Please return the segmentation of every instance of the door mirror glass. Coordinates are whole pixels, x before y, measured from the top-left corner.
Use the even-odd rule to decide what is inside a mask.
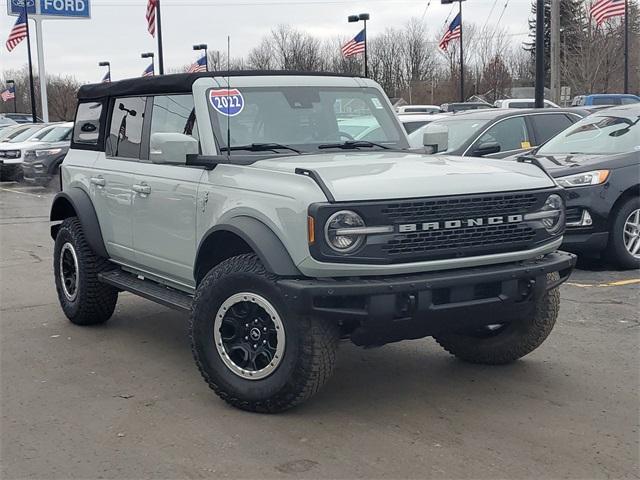
[[[446,151],[448,148],[448,127],[444,126],[438,126],[432,123],[429,127],[429,131],[424,133],[423,138],[423,143],[426,153],[432,154]]]
[[[170,133],[163,132],[150,134],[150,145],[149,158],[152,163],[162,164],[185,165],[187,154],[199,154],[199,145],[197,140],[191,136],[179,133]]]
[[[487,142],[479,145],[472,150],[472,156],[481,156],[499,153],[501,149],[500,145],[496,142]]]

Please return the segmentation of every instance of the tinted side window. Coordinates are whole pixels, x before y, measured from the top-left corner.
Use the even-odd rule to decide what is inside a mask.
[[[77,144],[90,145],[97,145],[100,135],[100,119],[102,112],[102,103],[94,102],[89,103],[82,103],[78,106],[73,133],[73,142]]]
[[[413,132],[419,128],[425,125],[430,122],[422,121],[417,121],[413,122],[407,122],[403,123],[403,126],[408,134]]]
[[[529,141],[526,125],[524,117],[515,117],[501,121],[493,126],[484,134],[483,134],[475,144],[476,147],[486,143],[498,143],[501,148],[501,152],[520,149],[524,148],[522,144]]]
[[[564,114],[546,114],[544,115],[532,115],[530,118],[533,124],[536,136],[537,144],[541,145],[574,123]]]
[[[109,134],[107,139],[106,148],[107,155],[118,157],[134,159],[138,159],[140,154],[146,97],[133,97],[129,98],[115,98],[110,126]]]
[[[620,105],[622,100],[618,97],[597,97],[592,100],[592,105]]]
[[[631,97],[622,97],[621,100],[621,104],[625,105],[629,104],[633,104],[638,103],[638,100],[635,99]]]
[[[151,123],[151,134],[156,133],[181,133],[199,139],[196,122],[193,95],[171,95],[169,96],[157,96],[153,98],[153,107]]]

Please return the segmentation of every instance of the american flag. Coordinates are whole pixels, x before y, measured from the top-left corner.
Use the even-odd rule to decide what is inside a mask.
[[[102,79],[102,83],[109,83],[111,82],[111,78],[110,71],[107,71]]]
[[[13,86],[9,87],[0,94],[1,97],[4,102],[15,99],[15,88],[16,87]]]
[[[596,21],[596,25],[599,25],[609,18],[625,15],[625,0],[596,0],[591,6],[590,11],[590,15]]]
[[[159,0],[148,0],[147,8],[146,13],[146,17],[148,26],[148,30],[151,35],[155,38],[156,26],[156,8]]]
[[[207,60],[206,56],[203,55],[202,57],[197,60],[192,64],[190,66],[187,71],[188,73],[203,72],[207,71]]]
[[[147,77],[154,76],[154,65],[152,62],[143,72],[141,76],[143,77]]]
[[[343,56],[347,57],[365,52],[365,44],[366,40],[364,28],[358,35],[348,42],[342,47],[342,52]]]
[[[452,21],[448,27],[439,43],[439,48],[446,51],[450,42],[461,37],[461,28],[462,30],[460,15],[459,13]]]
[[[26,17],[24,11],[22,11],[19,16],[10,33],[8,39],[6,43],[6,48],[10,53],[27,35],[27,26]]]

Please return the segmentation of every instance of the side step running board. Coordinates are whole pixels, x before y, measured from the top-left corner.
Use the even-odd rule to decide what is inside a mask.
[[[114,271],[103,272],[99,274],[99,280],[113,286],[121,290],[130,292],[147,299],[171,308],[187,313],[191,313],[193,298],[186,293],[159,284],[150,280],[141,279],[136,275],[120,270],[112,270]]]

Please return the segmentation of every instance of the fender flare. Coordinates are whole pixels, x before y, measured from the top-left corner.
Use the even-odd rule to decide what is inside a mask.
[[[51,209],[50,216],[50,221],[60,221],[73,216],[77,216],[81,224],[85,238],[93,250],[96,254],[105,258],[109,257],[105,247],[98,219],[94,208],[90,198],[86,192],[80,188],[76,187],[72,187],[67,190],[58,193],[54,198]],[[56,224],[51,227],[51,235],[54,241],[61,224]]]
[[[239,216],[231,219],[225,223],[216,225],[207,231],[200,242],[196,255],[196,269],[199,262],[202,248],[209,237],[217,232],[227,231],[241,238],[256,253],[268,272],[281,276],[303,276],[295,265],[284,245],[275,233],[266,225],[257,219],[246,216]],[[194,277],[196,273],[194,269]]]

